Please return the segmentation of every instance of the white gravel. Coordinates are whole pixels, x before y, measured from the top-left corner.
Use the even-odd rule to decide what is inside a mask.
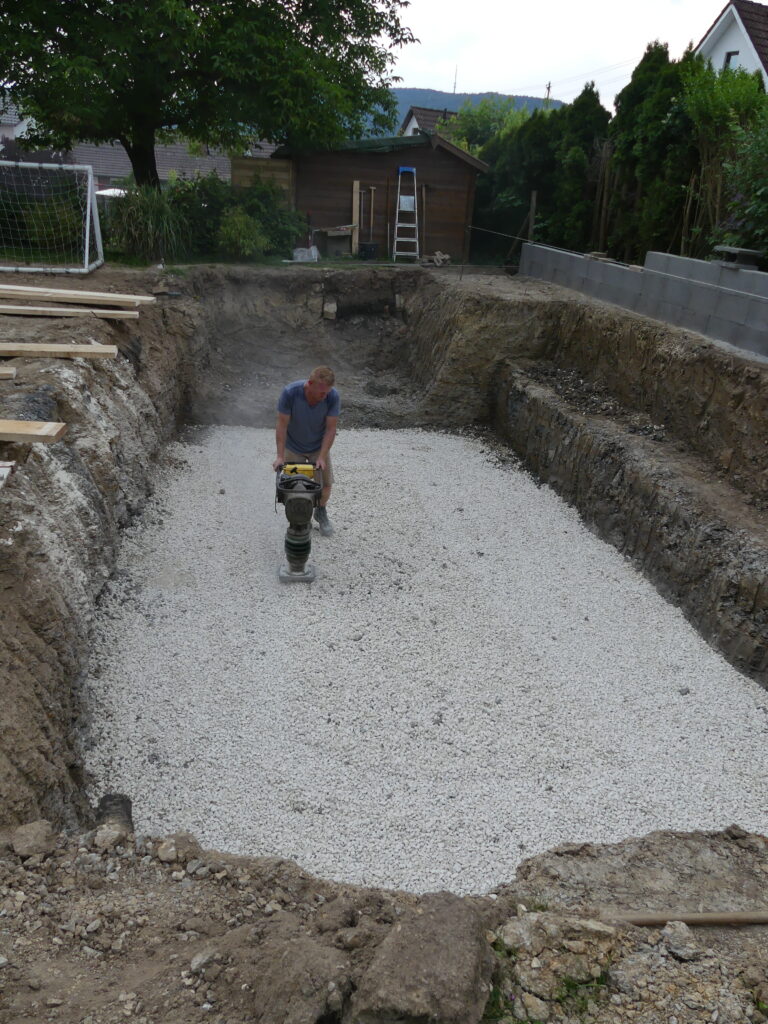
[[[768,694],[727,665],[619,554],[590,533],[570,507],[518,469],[498,466],[477,440],[418,431],[341,433],[334,450],[338,481],[330,510],[338,532],[329,540],[313,532],[314,585],[281,585],[277,579],[286,522],[282,508],[274,514],[273,431],[217,427],[169,450],[175,464],[160,473],[156,498],[140,524],[126,535],[117,582],[102,606],[86,693],[94,717],[85,758],[95,780],[92,797],[114,789],[131,795],[138,831],[155,834],[191,829],[205,846],[252,855],[283,855],[324,878],[419,891],[483,892],[512,877],[520,860],[565,841],[611,842],[660,828],[715,829],[737,822],[747,829],[768,833],[764,783],[768,764]]]

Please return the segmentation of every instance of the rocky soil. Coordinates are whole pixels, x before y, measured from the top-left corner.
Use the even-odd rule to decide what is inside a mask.
[[[9,1024],[26,1021],[66,1024],[188,1024],[197,1020],[228,1024],[468,1024],[527,1021],[569,1024],[733,1024],[768,1020],[768,963],[765,956],[766,927],[690,928],[674,916],[702,908],[741,910],[764,904],[768,859],[767,840],[734,827],[716,835],[660,833],[608,847],[562,847],[523,863],[515,882],[484,898],[461,898],[445,892],[422,896],[326,884],[285,860],[240,858],[200,848],[193,836],[180,834],[154,839],[134,837],[125,818],[108,818],[85,834],[57,834],[45,820],[0,833],[0,1021]],[[615,922],[618,913],[640,907],[671,915],[664,928],[641,928]]]
[[[297,363],[332,362],[343,376],[350,425],[493,426],[536,474],[570,499],[595,529],[637,562],[731,661],[765,685],[768,681],[766,366],[686,333],[537,282],[372,268],[347,272],[194,268],[177,274],[101,269],[78,287],[156,293],[159,301],[134,324],[18,318],[2,323],[5,340],[117,343],[121,354],[115,362],[16,360],[18,379],[0,384],[4,418],[63,419],[70,432],[54,447],[0,444],[0,459],[17,461],[17,472],[0,490],[0,676],[4,706],[0,753],[0,975],[0,1021],[114,1022],[119,1020],[240,1022],[458,1024],[486,1020],[697,1023],[763,1020],[768,1016],[765,928],[644,930],[609,923],[618,909],[684,911],[766,909],[767,845],[736,827],[717,835],[658,835],[608,847],[561,848],[525,863],[510,886],[482,899],[369,891],[320,882],[284,860],[251,860],[200,850],[193,837],[134,838],[125,819],[106,817],[100,829],[83,798],[82,771],[72,738],[94,604],[109,577],[121,528],[140,512],[150,486],[152,460],[183,421],[269,424],[275,387]]]

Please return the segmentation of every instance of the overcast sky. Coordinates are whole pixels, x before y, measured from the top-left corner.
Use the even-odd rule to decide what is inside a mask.
[[[725,0],[639,0],[630,4],[615,0],[553,0],[521,3],[510,0],[474,0],[461,4],[444,0],[412,0],[403,18],[420,42],[401,50],[395,71],[403,79],[398,86],[453,91],[456,76],[456,92],[493,92],[544,97],[549,81],[553,98],[569,101],[580,93],[586,81],[594,80],[605,108],[611,109],[615,94],[625,85],[649,42],[657,39],[668,44],[671,58],[680,58],[688,42],[698,43],[725,6]]]

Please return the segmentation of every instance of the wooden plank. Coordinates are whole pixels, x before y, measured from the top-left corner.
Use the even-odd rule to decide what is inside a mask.
[[[90,317],[104,319],[137,319],[139,315],[138,311],[112,309],[68,308],[25,306],[20,306],[0,304],[0,314],[13,315],[40,316],[69,317]]]
[[[17,372],[16,367],[0,367],[0,380],[16,379]]]
[[[36,441],[50,443],[56,442],[63,436],[67,429],[67,424],[55,422],[13,420],[0,420],[0,441],[31,442]]]
[[[95,292],[53,288],[44,288],[35,286],[7,285],[0,284],[0,297],[36,299],[40,301],[58,301],[66,303],[78,303],[82,305],[111,305],[122,306],[129,305],[134,306],[156,302],[155,296]]]
[[[93,344],[89,345],[69,344],[25,343],[0,342],[0,356],[5,357],[38,358],[76,358],[80,357],[89,358],[115,358],[119,352],[117,346]]]

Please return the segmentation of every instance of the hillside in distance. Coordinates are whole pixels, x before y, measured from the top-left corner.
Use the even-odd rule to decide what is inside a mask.
[[[531,111],[544,106],[546,102],[544,98],[525,96],[509,96],[495,92],[469,93],[453,93],[431,89],[407,88],[393,88],[392,91],[397,98],[398,108],[398,127],[402,122],[410,107],[415,106],[441,110],[458,111],[468,101],[475,104],[484,99],[514,99],[516,109],[527,108]],[[550,99],[549,106],[553,109],[562,106],[562,101]]]

